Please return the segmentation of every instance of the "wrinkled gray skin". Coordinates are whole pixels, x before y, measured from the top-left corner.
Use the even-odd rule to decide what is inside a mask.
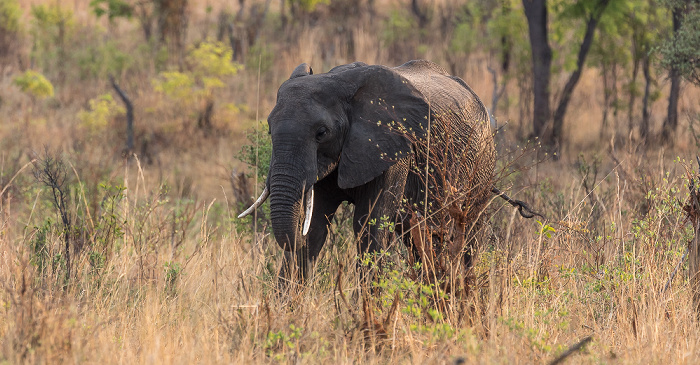
[[[473,91],[461,80],[428,61],[418,60],[394,68],[357,62],[337,67],[324,74],[314,75],[307,64],[299,65],[278,91],[277,102],[268,119],[272,140],[273,150],[267,184],[270,194],[271,223],[276,241],[288,254],[287,264],[305,277],[307,268],[317,257],[326,240],[329,222],[343,200],[354,204],[353,228],[358,238],[358,252],[374,252],[380,250],[384,231],[365,223],[370,219],[387,216],[408,231],[407,218],[398,214],[404,197],[408,203],[422,206],[425,195],[423,179],[414,171],[424,171],[428,124],[431,131],[431,151],[444,151],[447,164],[452,168],[447,180],[467,195],[472,216],[477,217],[490,197],[495,160],[495,152],[487,110]],[[314,186],[313,212],[308,235],[302,236],[305,199]],[[466,252],[464,260],[470,266],[470,255]],[[295,252],[297,260],[290,260],[291,252]],[[441,189],[442,182],[433,185]]]

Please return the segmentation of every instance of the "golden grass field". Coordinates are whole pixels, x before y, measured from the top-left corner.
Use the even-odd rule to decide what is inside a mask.
[[[106,125],[91,127],[77,117],[97,95],[111,93],[120,104],[105,75],[80,80],[76,64],[66,65],[67,81],[54,81],[55,96],[41,100],[21,93],[11,80],[29,64],[32,34],[28,29],[18,41],[17,55],[3,65],[0,88],[0,363],[67,363],[118,364],[145,363],[403,363],[434,364],[479,363],[512,364],[547,363],[589,335],[592,340],[565,360],[569,363],[667,363],[692,364],[700,362],[700,322],[694,308],[687,261],[680,261],[694,233],[682,208],[688,197],[688,177],[696,167],[697,144],[687,126],[698,116],[698,89],[685,84],[681,101],[681,122],[674,147],[642,146],[632,138],[622,138],[611,148],[610,135],[600,140],[601,100],[598,70],[587,68],[575,93],[566,122],[566,142],[561,160],[554,161],[515,134],[520,124],[515,81],[508,84],[510,102],[498,110],[499,123],[509,122],[497,138],[501,187],[548,217],[544,222],[520,218],[512,208],[495,199],[491,204],[492,224],[499,243],[479,249],[471,294],[442,313],[433,311],[430,286],[406,278],[400,268],[380,275],[381,292],[364,304],[358,297],[356,252],[347,214],[340,214],[311,279],[280,294],[275,280],[282,253],[267,229],[236,218],[241,209],[231,182],[232,171],[249,171],[237,156],[256,120],[264,120],[274,104],[276,89],[298,63],[308,62],[320,73],[335,65],[354,61],[339,42],[335,55],[322,57],[327,28],[302,26],[290,45],[268,36],[271,63],[264,73],[250,66],[229,77],[215,95],[214,132],[205,133],[195,128],[197,103],[179,105],[154,89],[155,61],[138,53],[142,36],[135,20],[111,25],[91,15],[88,0],[60,2],[74,13],[76,35],[68,46],[71,53],[109,40],[134,56],[134,66],[116,77],[135,103],[136,153],[124,158],[123,112],[109,118]],[[361,23],[352,29],[355,58],[369,63],[389,64],[390,56],[377,36],[379,23]],[[463,78],[489,106],[493,85],[487,69],[489,57],[475,53],[465,60]],[[238,5],[209,0],[210,11],[192,3],[188,42],[214,33],[217,11]],[[64,177],[65,209],[71,221],[67,231],[55,203],[50,185],[41,182],[42,172],[53,167]],[[659,98],[652,106],[653,131],[659,131],[665,112],[668,84],[659,73]],[[434,41],[417,55],[444,64],[445,45]],[[21,1],[24,22],[29,30],[30,6],[54,1]],[[66,278],[65,237],[72,245],[70,276]],[[385,11],[402,2],[379,1],[378,9]],[[397,263],[403,255],[397,248],[386,253]],[[46,77],[59,74],[55,64]],[[262,58],[247,65],[262,65]]]

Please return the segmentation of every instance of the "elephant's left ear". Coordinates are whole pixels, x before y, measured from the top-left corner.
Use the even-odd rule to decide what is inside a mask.
[[[382,66],[364,66],[341,72],[338,76],[355,85],[354,92],[350,101],[350,128],[343,146],[338,168],[338,185],[342,188],[352,188],[366,183],[380,175],[399,160],[412,154],[412,143],[425,137],[427,129],[429,106],[419,91],[411,85],[409,81],[393,70]]]

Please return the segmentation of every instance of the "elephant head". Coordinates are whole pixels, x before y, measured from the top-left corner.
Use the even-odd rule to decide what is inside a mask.
[[[258,202],[241,216],[251,211],[269,196],[271,207],[271,223],[277,243],[287,251],[299,249],[306,235],[313,210],[314,183],[327,178],[337,178],[337,186],[342,189],[349,189],[365,184],[380,175],[400,159],[409,155],[412,150],[412,137],[421,138],[426,135],[429,107],[421,93],[394,70],[383,66],[370,66],[359,62],[334,68],[327,73],[314,75],[308,64],[300,64],[279,88],[276,104],[268,118],[273,150],[266,187]]]

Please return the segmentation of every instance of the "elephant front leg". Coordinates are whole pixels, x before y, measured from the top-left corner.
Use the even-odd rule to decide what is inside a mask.
[[[408,169],[402,164],[397,164],[372,182],[355,191],[355,211],[353,221],[353,228],[357,238],[358,256],[362,259],[365,255],[379,252],[388,245],[395,233],[383,224],[395,223],[400,207],[401,209]],[[362,273],[363,278],[369,278]]]

